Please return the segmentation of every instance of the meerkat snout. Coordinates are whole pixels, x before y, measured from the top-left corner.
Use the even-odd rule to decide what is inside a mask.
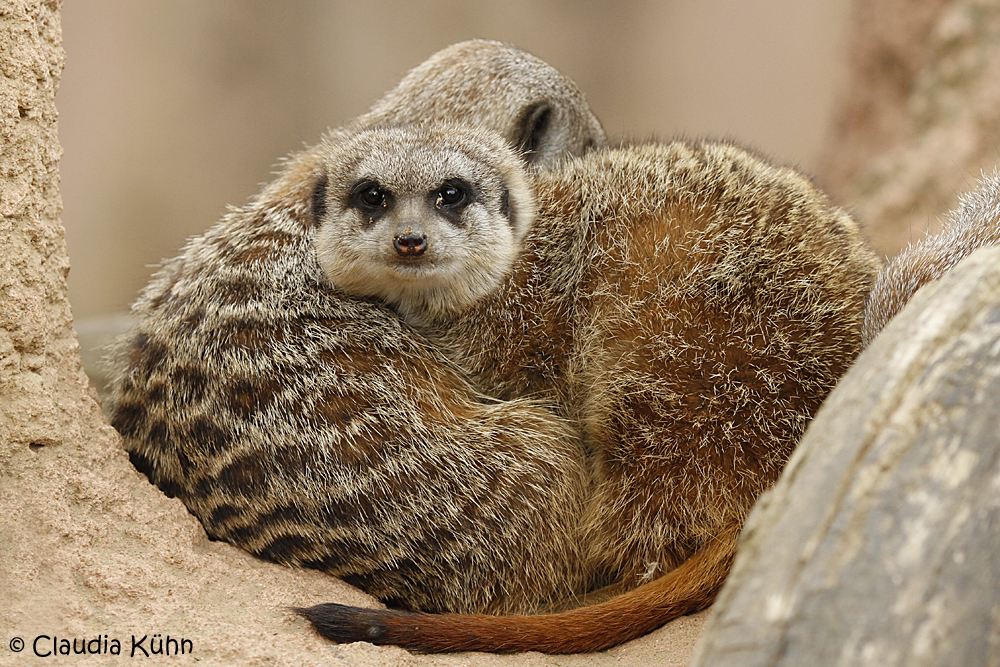
[[[460,179],[449,179],[438,188],[430,193],[430,197],[433,201],[433,209],[452,224],[463,225],[462,211],[465,207],[472,203],[472,197],[470,193],[472,186]],[[426,233],[413,231],[412,226],[408,226],[405,232],[393,237],[393,245],[397,253],[403,257],[421,257],[428,248],[428,238]]]
[[[426,234],[411,232],[393,237],[393,245],[398,254],[403,257],[418,257],[424,254],[428,246],[427,238]]]

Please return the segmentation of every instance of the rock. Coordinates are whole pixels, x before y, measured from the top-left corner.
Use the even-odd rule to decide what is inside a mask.
[[[954,207],[959,193],[968,189],[968,181],[993,170],[1000,161],[1000,7],[991,0],[866,0],[856,3],[850,42],[849,79],[818,174],[818,181],[867,225],[875,249],[891,256],[909,242],[919,239],[923,230],[938,231],[937,220]]]

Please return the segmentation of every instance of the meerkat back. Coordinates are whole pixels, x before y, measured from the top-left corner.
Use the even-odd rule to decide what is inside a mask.
[[[390,603],[413,609],[490,612],[529,611],[580,591],[583,584],[577,531],[585,483],[577,436],[565,421],[531,403],[486,401],[443,356],[384,306],[331,289],[318,264],[316,203],[322,160],[314,148],[295,156],[260,196],[190,243],[181,256],[164,264],[133,308],[139,322],[114,355],[109,413],[136,467],[170,495],[181,499],[214,539],[224,539],[272,561],[326,570]],[[421,111],[448,120],[499,126],[510,141],[552,145],[541,163],[603,143],[603,133],[573,85],[550,67],[512,47],[489,41],[453,46],[412,75],[371,112],[381,119],[405,118],[425,76],[430,89],[459,69],[464,87],[446,91],[454,103]],[[513,100],[491,85],[505,76],[547,80],[546,88]],[[532,110],[539,104],[558,111],[539,124]],[[524,63],[507,74],[497,72],[497,62]],[[578,117],[594,121],[577,127],[560,119]]]
[[[539,211],[511,277],[497,292],[456,320],[431,327],[436,337],[485,389],[503,397],[542,396],[559,402],[568,416],[580,420],[599,484],[587,511],[588,566],[629,588],[669,572],[705,549],[715,548],[719,567],[731,557],[738,527],[760,493],[774,482],[812,415],[860,351],[864,303],[880,265],[865,244],[856,223],[797,171],[773,165],[738,147],[713,141],[625,146],[591,154],[533,178]]]
[[[589,564],[633,586],[667,573],[699,554],[714,552],[720,565],[731,559],[737,530],[759,495],[775,481],[811,417],[860,351],[864,302],[880,265],[864,243],[857,224],[803,176],[726,143],[676,143],[636,146],[581,160],[557,178],[540,177],[539,201],[554,201],[547,191],[558,192],[556,208],[538,218],[565,225],[565,182],[586,182],[576,201],[591,221],[576,260],[585,266],[576,280],[574,371],[569,391],[577,398],[588,444],[595,449],[598,489],[587,512]]]

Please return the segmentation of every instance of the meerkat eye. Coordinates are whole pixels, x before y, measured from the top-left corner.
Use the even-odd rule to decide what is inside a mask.
[[[442,208],[456,208],[464,205],[468,203],[469,189],[467,185],[462,182],[457,180],[447,181],[439,188],[435,194],[435,207],[439,209]]]
[[[385,190],[376,182],[370,181],[363,181],[354,187],[351,196],[351,204],[369,214],[388,208],[390,201],[390,194]]]

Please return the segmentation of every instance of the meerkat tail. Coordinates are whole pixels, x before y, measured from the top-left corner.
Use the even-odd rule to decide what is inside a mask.
[[[510,616],[439,614],[393,610],[377,610],[333,604],[323,604],[295,611],[310,621],[319,634],[338,643],[361,641],[382,645],[395,645],[422,652],[449,652],[472,651],[507,653],[533,651],[560,654],[601,651],[651,632],[673,619],[706,608],[713,602],[731,567],[739,530],[734,524],[673,571],[634,590],[602,603],[553,614]]]

